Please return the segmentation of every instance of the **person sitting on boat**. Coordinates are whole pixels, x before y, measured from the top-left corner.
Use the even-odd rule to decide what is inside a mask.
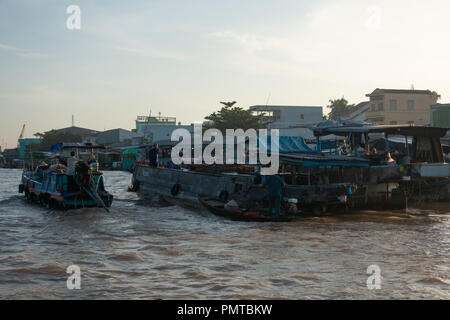
[[[89,159],[88,162],[89,166],[90,165],[92,173],[93,172],[99,172],[99,164],[94,154],[91,154]]]
[[[392,157],[390,152],[387,152],[386,155],[386,164],[389,165],[395,165],[396,163],[396,162]]]
[[[73,150],[70,154],[70,158],[67,159],[67,169],[66,174],[69,176],[74,176],[75,174],[75,166],[78,161],[76,158],[76,154]]]
[[[349,147],[346,142],[346,140],[344,140],[342,145],[340,147],[338,151],[339,154],[342,155],[347,155],[349,152]]]
[[[42,179],[43,177],[44,179],[44,173],[47,169],[48,171],[49,166],[46,162],[42,161],[40,165],[36,168],[35,175]]]
[[[281,195],[282,195],[283,188],[285,185],[284,181],[277,175],[268,175],[264,177],[264,181],[263,186],[268,188],[269,194],[269,209],[270,213],[278,217],[280,214]]]
[[[154,167],[158,167],[158,160],[159,148],[158,144],[155,144],[153,148],[150,149],[149,154],[149,158],[150,166]]]
[[[167,161],[166,166],[166,168],[173,169],[175,168],[175,166],[172,160],[168,160],[170,161]]]
[[[364,156],[362,155],[366,154],[366,150],[364,145],[362,144],[360,144],[357,149],[359,157],[360,156]]]

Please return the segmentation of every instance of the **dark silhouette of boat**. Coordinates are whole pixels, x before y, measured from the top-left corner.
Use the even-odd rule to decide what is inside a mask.
[[[253,221],[258,222],[288,222],[293,220],[295,218],[293,216],[281,215],[278,217],[271,215],[260,210],[258,211],[247,211],[243,209],[232,210],[228,210],[225,208],[226,202],[219,199],[206,196],[199,196],[198,200],[202,205],[212,213],[218,216],[228,218],[234,221],[245,221],[249,222]]]

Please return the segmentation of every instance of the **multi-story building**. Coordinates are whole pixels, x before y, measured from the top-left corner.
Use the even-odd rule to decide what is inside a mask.
[[[174,117],[150,116],[138,116],[136,120],[136,133],[141,134],[145,134],[145,129],[149,126],[176,126],[176,118]]]
[[[428,90],[410,90],[388,89],[380,89],[376,88],[372,93],[366,95],[370,100],[370,107],[367,113],[367,122],[378,124],[384,124],[388,125],[403,124],[430,125],[430,107],[435,104],[440,97],[436,92]]]
[[[146,143],[151,143],[160,141],[165,140],[170,140],[172,133],[175,129],[185,129],[192,133],[193,131],[193,125],[181,125],[181,123],[176,123],[176,117],[164,117],[160,116],[156,117],[138,116],[136,122],[136,133],[143,136]]]
[[[264,121],[267,125],[267,129],[279,129],[279,136],[301,136],[305,139],[314,139],[313,133],[310,129],[306,128],[309,125],[316,124],[323,121],[323,108],[319,106],[289,106],[267,105],[258,105],[249,107],[256,115],[264,114]]]
[[[431,126],[435,127],[450,128],[450,104],[437,104],[431,106]],[[450,145],[450,131],[449,129],[446,136],[442,138],[442,141],[446,144]]]
[[[18,148],[19,154],[21,158],[25,158],[27,155],[29,151],[29,146],[33,144],[37,144],[41,143],[41,139],[39,138],[22,138],[18,140]]]

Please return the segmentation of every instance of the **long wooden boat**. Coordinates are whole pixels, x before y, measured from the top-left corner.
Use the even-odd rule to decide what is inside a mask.
[[[291,216],[282,215],[278,217],[264,214],[263,212],[259,211],[252,211],[252,212],[240,210],[238,211],[228,211],[225,207],[226,202],[219,199],[206,196],[199,196],[198,200],[202,205],[212,213],[218,216],[225,217],[230,219],[234,221],[259,222],[288,222],[293,220],[295,217]]]

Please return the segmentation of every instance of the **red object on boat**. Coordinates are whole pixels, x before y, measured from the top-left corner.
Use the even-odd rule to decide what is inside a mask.
[[[258,217],[260,216],[259,212],[247,212],[243,214],[250,217]]]

